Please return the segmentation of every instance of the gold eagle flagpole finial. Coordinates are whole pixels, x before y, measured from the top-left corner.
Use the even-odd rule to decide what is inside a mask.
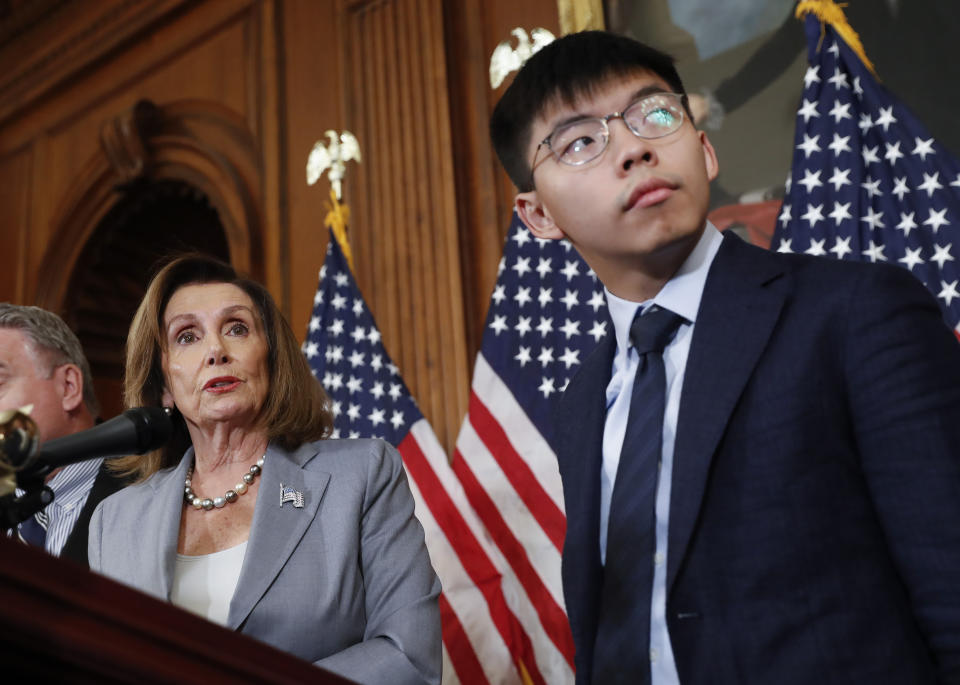
[[[324,135],[328,138],[328,144],[321,140],[315,143],[309,154],[306,167],[306,177],[308,185],[315,185],[325,171],[331,184],[329,209],[323,223],[331,229],[352,271],[353,268],[352,255],[346,235],[346,227],[349,221],[349,207],[341,202],[342,196],[342,183],[346,169],[346,162],[353,160],[360,162],[361,156],[359,144],[355,136],[349,131],[344,131],[339,134],[332,130],[327,130]]]
[[[517,44],[516,48],[511,47],[510,40],[506,40],[499,43],[492,53],[489,70],[491,87],[496,89],[511,72],[519,70],[530,57],[555,39],[554,35],[545,28],[533,28],[528,36],[525,30],[519,27],[511,30],[511,35],[517,39]]]

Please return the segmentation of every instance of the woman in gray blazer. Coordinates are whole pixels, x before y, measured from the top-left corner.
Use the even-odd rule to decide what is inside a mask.
[[[125,458],[119,467],[139,482],[101,502],[90,523],[89,560],[92,569],[362,683],[439,683],[441,666],[439,582],[432,569],[398,452],[380,440],[326,440],[334,423],[326,395],[311,374],[292,332],[265,287],[238,276],[230,266],[205,256],[191,255],[174,259],[155,275],[132,323],[127,343],[125,399],[128,406],[165,406],[174,409],[175,435],[166,447],[144,456]]]

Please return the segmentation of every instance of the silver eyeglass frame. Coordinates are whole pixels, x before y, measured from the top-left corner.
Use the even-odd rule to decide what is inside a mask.
[[[643,139],[653,140],[669,136],[681,128],[687,117],[687,94],[670,91],[659,91],[646,94],[632,101],[622,110],[600,117],[589,117],[558,126],[537,145],[531,166],[530,179],[530,186],[534,188],[533,179],[533,174],[538,165],[537,158],[541,148],[546,147],[557,162],[566,166],[577,167],[594,161],[603,156],[609,146],[610,134],[609,121],[619,118],[630,132],[637,137]],[[624,115],[639,103],[652,98],[665,96],[675,98],[679,105],[679,117],[675,127],[668,131],[659,135],[650,136],[639,133],[630,125]],[[559,153],[552,148],[551,141],[557,132],[565,129],[570,126],[581,124],[597,120],[602,125],[603,137],[603,145],[597,154],[587,159],[575,162],[564,161]]]

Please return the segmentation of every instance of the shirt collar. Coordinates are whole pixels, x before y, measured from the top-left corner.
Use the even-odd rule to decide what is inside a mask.
[[[676,273],[652,299],[639,303],[620,298],[604,288],[609,311],[614,325],[618,354],[625,353],[629,348],[629,331],[638,308],[646,309],[650,305],[655,304],[682,316],[691,323],[695,322],[709,269],[723,240],[722,235],[709,220],[698,242]]]

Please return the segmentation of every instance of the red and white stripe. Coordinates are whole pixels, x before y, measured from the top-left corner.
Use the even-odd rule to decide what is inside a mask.
[[[564,607],[560,571],[560,556],[565,528],[561,482],[554,453],[507,387],[482,356],[478,355],[473,378],[469,410],[458,437],[453,468],[471,508],[494,544],[487,553],[501,570],[503,596],[523,632],[517,638],[521,653],[532,652],[522,663],[532,682],[573,683],[573,646]],[[517,647],[511,646],[511,653],[516,657]]]
[[[518,638],[523,632],[503,583],[503,559],[489,541],[482,524],[467,502],[463,489],[453,472],[442,448],[426,420],[421,418],[411,429],[399,446],[415,501],[416,514],[424,528],[428,550],[442,584],[440,603],[443,634],[444,684],[491,684],[524,682],[520,673],[530,665],[537,676],[532,682],[549,683],[537,671],[531,648]]]

